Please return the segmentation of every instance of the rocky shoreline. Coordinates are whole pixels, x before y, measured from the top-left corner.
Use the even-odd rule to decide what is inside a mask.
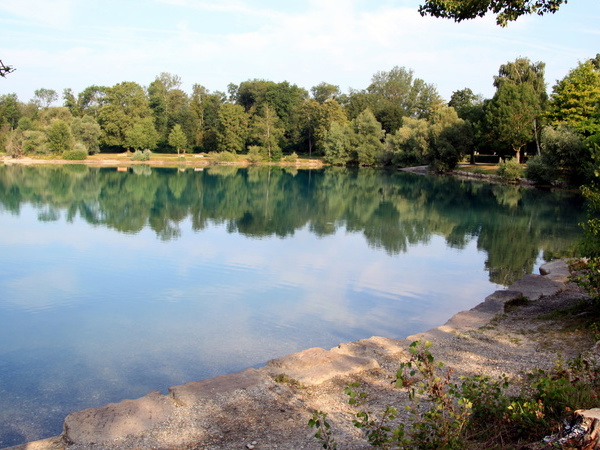
[[[473,309],[456,314],[443,326],[400,340],[377,337],[340,345],[329,350],[314,348],[270,361],[263,367],[171,387],[167,396],[155,391],[143,397],[72,413],[65,418],[63,433],[59,436],[14,447],[11,450],[104,449],[244,449],[321,449],[307,423],[314,410],[326,411],[340,449],[360,449],[369,448],[360,431],[352,426],[351,417],[356,411],[348,402],[343,388],[350,382],[359,382],[370,397],[369,407],[375,411],[389,404],[401,405],[407,402],[406,393],[394,387],[393,382],[399,364],[408,360],[407,347],[415,340],[433,341],[432,353],[458,374],[477,374],[517,376],[520,371],[551,367],[559,357],[565,359],[576,356],[592,348],[594,342],[586,333],[565,332],[558,323],[542,318],[543,314],[584,299],[587,295],[568,281],[569,271],[566,261],[558,260],[546,264],[540,269],[541,275],[527,275],[505,290],[496,291]]]

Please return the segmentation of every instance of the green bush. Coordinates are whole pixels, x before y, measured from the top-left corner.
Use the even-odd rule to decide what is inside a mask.
[[[83,160],[87,159],[88,154],[87,150],[77,149],[72,149],[74,150],[70,150],[63,152],[62,158],[65,160]]]
[[[523,169],[521,165],[515,158],[507,160],[500,162],[497,174],[504,179],[508,181],[518,181],[523,175]]]
[[[221,151],[223,152],[214,153],[210,156],[213,156],[213,160],[218,163],[227,163],[234,162],[238,159],[234,153],[227,151]]]
[[[294,152],[293,153],[284,157],[283,160],[285,162],[292,163],[296,163],[298,159],[298,155]]]
[[[550,167],[546,164],[541,156],[535,156],[528,159],[525,171],[526,178],[532,181],[537,184],[541,184],[550,183],[554,178],[554,169]]]
[[[251,163],[258,163],[264,160],[263,159],[260,149],[261,150],[259,146],[250,146],[248,147],[248,151],[247,160]]]
[[[142,151],[138,150],[137,149],[131,157],[132,162],[133,161],[146,161],[150,160],[152,152],[147,149]]]

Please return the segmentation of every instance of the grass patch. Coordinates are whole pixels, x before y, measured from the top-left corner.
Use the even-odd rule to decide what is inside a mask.
[[[301,388],[304,386],[297,380],[283,373],[281,373],[276,375],[273,378],[276,383],[287,384],[294,387]]]
[[[486,164],[481,163],[473,165],[466,165],[458,167],[457,170],[470,173],[479,174],[491,175],[495,175],[498,169],[498,166],[494,164]]]

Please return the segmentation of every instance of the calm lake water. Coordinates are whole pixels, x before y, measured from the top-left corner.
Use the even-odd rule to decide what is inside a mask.
[[[49,168],[0,166],[0,448],[61,433],[63,417],[72,411],[141,396],[154,389],[165,393],[169,386],[262,365],[269,359],[314,346],[330,348],[340,343],[378,335],[399,338],[440,325],[456,312],[475,306],[490,293],[537,269],[544,260],[567,255],[580,233],[577,223],[585,219],[580,196],[443,178],[369,170],[283,170],[279,168],[238,169],[231,167],[181,171],[141,166],[127,172],[71,166]]]

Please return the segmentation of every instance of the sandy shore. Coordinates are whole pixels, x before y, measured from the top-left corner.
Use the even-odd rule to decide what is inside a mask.
[[[350,449],[369,448],[360,431],[352,426],[351,419],[357,410],[349,404],[343,388],[350,382],[359,381],[370,399],[369,408],[374,412],[390,404],[401,407],[408,402],[406,391],[394,388],[393,380],[400,363],[408,360],[407,347],[415,340],[433,341],[432,354],[454,371],[455,376],[477,374],[518,376],[522,371],[553,366],[558,358],[568,359],[590,350],[594,343],[587,333],[564,331],[559,322],[540,318],[546,313],[568,305],[587,297],[580,289],[567,281],[568,269],[565,261],[556,261],[542,267],[543,275],[528,275],[507,289],[494,293],[472,310],[457,314],[441,327],[400,340],[377,337],[340,345],[330,350],[311,349],[269,362],[264,367],[171,388],[167,396],[154,392],[142,398],[73,413],[66,418],[62,436],[14,447],[19,450],[94,449],[316,449],[320,447],[307,423],[314,409],[327,412],[339,448]],[[523,295],[530,300],[526,305],[506,308]]]
[[[221,163],[213,161],[209,158],[196,154],[190,154],[186,155],[185,159],[177,159],[176,155],[170,156],[159,156],[146,161],[131,161],[131,153],[119,153],[115,154],[100,154],[92,155],[84,160],[72,160],[36,158],[26,157],[14,158],[7,156],[0,156],[0,163],[5,165],[44,166],[77,164],[92,167],[112,167],[116,168],[125,167],[132,167],[138,165],[146,165],[154,167],[181,167],[196,168],[215,167],[227,165],[234,165],[240,167],[247,167],[251,165],[247,160],[241,160],[236,162],[226,163]],[[316,159],[299,159],[295,162],[287,162],[283,161],[274,163],[263,162],[258,165],[270,165],[286,167],[309,168],[313,169],[324,167],[323,161]]]

